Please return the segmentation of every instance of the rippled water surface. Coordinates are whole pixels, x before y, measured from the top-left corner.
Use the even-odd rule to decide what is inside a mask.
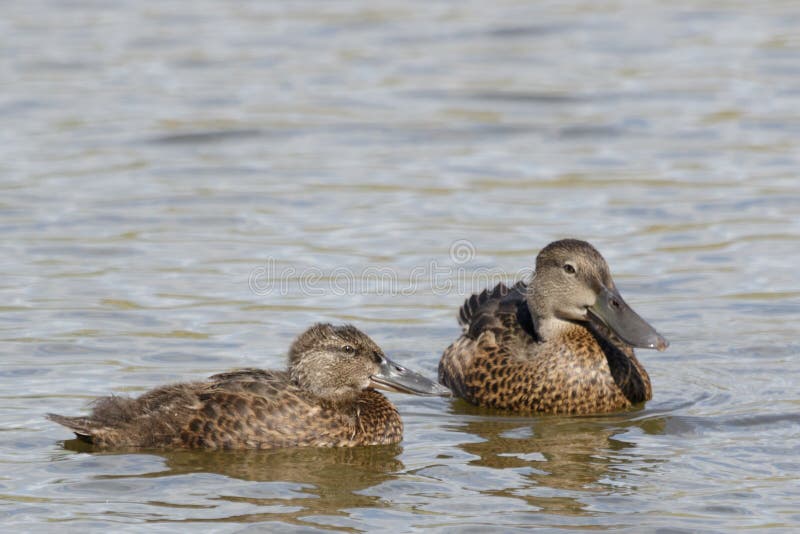
[[[4,529],[149,531],[278,529],[368,531],[564,529],[793,530],[800,527],[800,343],[797,339],[800,297],[800,7],[796,2],[503,2],[477,3],[335,2],[40,2],[9,3],[0,22],[0,119],[0,337],[0,519]],[[653,401],[634,411],[599,417],[527,417],[476,409],[461,401],[392,395],[406,422],[405,440],[393,447],[239,453],[192,452],[88,454],[43,413],[84,414],[89,400],[108,393],[137,394],[160,383],[192,379],[239,366],[282,367],[290,340],[313,321],[354,322],[398,360],[434,377],[440,353],[459,333],[455,314],[464,297],[500,279],[521,277],[545,243],[567,235],[588,239],[605,254],[625,298],[672,342],[668,352],[639,351],[655,385]]]

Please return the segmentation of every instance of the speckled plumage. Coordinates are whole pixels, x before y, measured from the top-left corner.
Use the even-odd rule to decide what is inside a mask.
[[[392,444],[402,440],[403,425],[398,412],[387,398],[370,387],[369,379],[384,356],[379,347],[367,336],[351,326],[316,325],[297,338],[290,352],[290,365],[287,371],[245,369],[211,376],[208,381],[168,385],[154,389],[137,398],[112,396],[99,399],[89,417],[68,417],[50,414],[50,419],[73,430],[78,437],[98,447],[250,449],[309,446],[323,447]],[[347,353],[336,353],[340,346]]]
[[[559,414],[590,414],[619,410],[650,399],[652,395],[650,379],[629,345],[621,341],[610,329],[599,323],[564,317],[559,308],[561,298],[566,299],[572,289],[564,290],[564,297],[559,294],[560,272],[566,263],[579,268],[580,290],[596,291],[595,280],[605,283],[616,292],[605,261],[590,244],[575,240],[565,240],[549,245],[539,254],[535,276],[540,276],[537,286],[555,294],[550,299],[534,294],[535,289],[522,280],[510,288],[502,284],[467,299],[460,311],[459,320],[463,328],[463,335],[445,350],[439,365],[439,380],[457,395],[476,405],[514,411]],[[541,334],[542,324],[550,328],[547,336]]]

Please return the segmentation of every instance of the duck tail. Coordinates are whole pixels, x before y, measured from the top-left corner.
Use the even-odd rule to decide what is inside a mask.
[[[98,429],[96,421],[86,417],[70,417],[51,413],[47,413],[46,418],[52,421],[68,428],[74,432],[77,438],[88,443],[93,443],[94,436]]]

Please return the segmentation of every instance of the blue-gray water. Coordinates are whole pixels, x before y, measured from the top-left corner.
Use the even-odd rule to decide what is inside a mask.
[[[7,3],[0,24],[0,232],[0,521],[4,531],[49,529],[139,531],[276,529],[370,531],[565,529],[761,531],[800,529],[800,343],[797,339],[800,306],[800,6],[795,2],[251,2],[41,2]],[[601,417],[516,417],[474,409],[459,401],[392,395],[406,422],[405,440],[396,447],[244,453],[86,454],[63,448],[69,432],[43,419],[44,412],[83,413],[91,399],[111,392],[137,394],[163,382],[192,379],[239,366],[281,367],[291,338],[315,321],[354,322],[399,361],[434,376],[441,351],[459,334],[455,312],[468,293],[530,268],[538,248],[564,235],[588,239],[605,254],[624,297],[673,343],[667,352],[639,351],[654,384],[654,398],[641,410]]]

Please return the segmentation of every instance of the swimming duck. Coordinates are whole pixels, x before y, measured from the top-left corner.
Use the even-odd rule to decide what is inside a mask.
[[[634,354],[633,347],[665,350],[669,343],[627,305],[616,288],[606,261],[594,247],[585,241],[566,239],[551,243],[540,251],[536,259],[535,271],[528,282],[521,281],[510,287],[501,283],[492,289],[469,297],[460,310],[459,321],[463,328],[463,334],[444,351],[439,366],[439,380],[457,395],[476,405],[515,411],[560,414],[587,414],[615,411],[649,400],[652,394],[649,376]]]
[[[450,395],[446,388],[389,360],[370,338],[355,327],[316,324],[300,335],[291,346],[287,371],[244,369],[211,376],[206,382],[183,383],[158,387],[137,398],[111,396],[98,399],[89,417],[69,417],[48,413],[48,418],[72,430],[78,438],[99,447],[245,449],[311,446],[322,447],[391,444],[402,440],[403,425],[398,412],[391,402],[374,388],[421,395]]]

